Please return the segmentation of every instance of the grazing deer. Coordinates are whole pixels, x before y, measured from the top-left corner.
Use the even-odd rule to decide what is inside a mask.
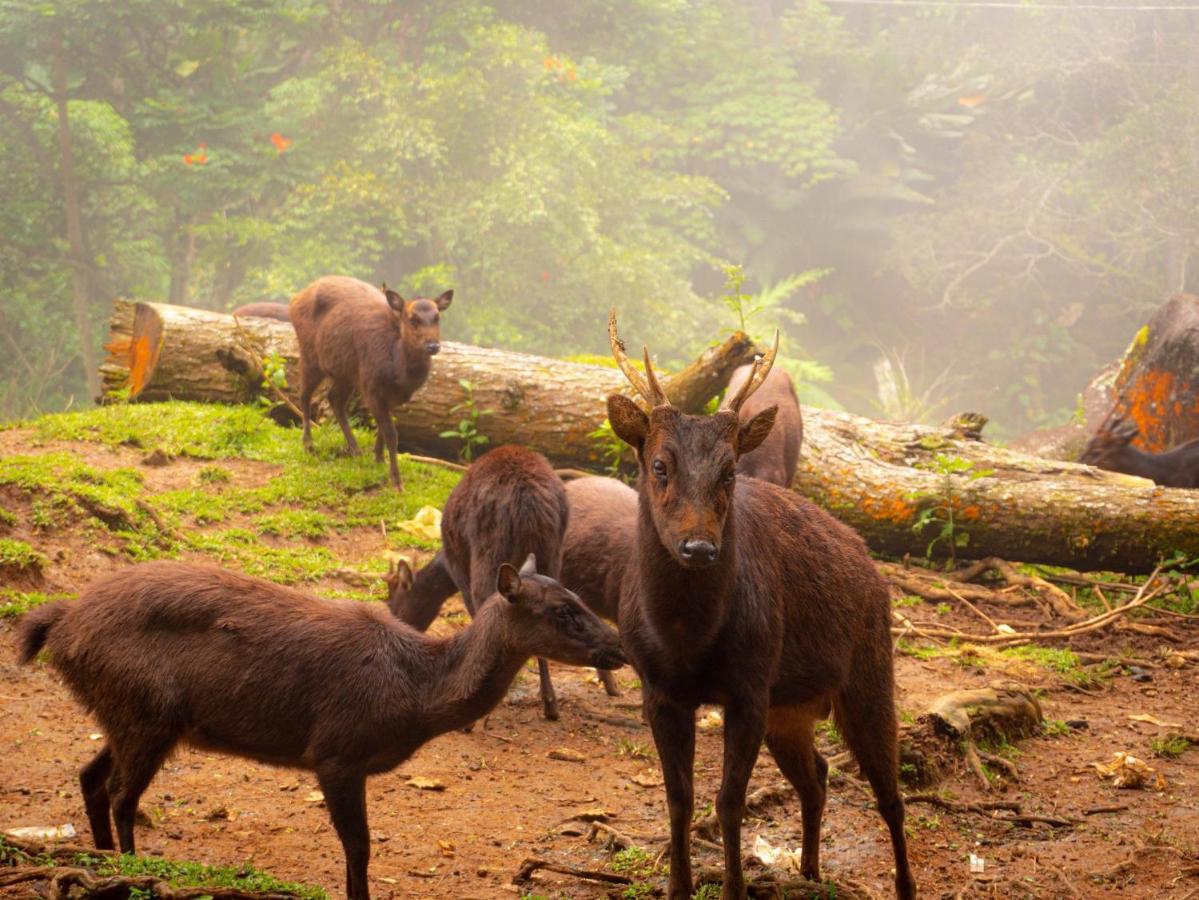
[[[789,488],[796,473],[803,433],[803,423],[798,397],[791,377],[782,369],[772,367],[759,389],[749,395],[739,413],[740,421],[748,421],[771,405],[778,408],[773,427],[763,442],[753,450],[740,456],[736,465],[737,473],[754,477]],[[738,394],[752,374],[752,365],[745,365],[734,370],[727,389],[729,395]]]
[[[1079,458],[1080,462],[1111,471],[1134,475],[1149,479],[1161,486],[1184,488],[1199,488],[1199,439],[1194,439],[1163,453],[1151,453],[1132,446],[1131,442],[1138,436],[1139,430],[1135,422],[1129,421],[1122,416],[1116,416],[1102,424],[1086,445]]]
[[[453,301],[452,289],[435,298],[406,300],[385,285],[381,290],[355,278],[325,275],[292,297],[289,309],[300,350],[301,378],[300,408],[303,418],[303,445],[312,452],[311,424],[312,398],[317,388],[327,379],[333,382],[327,397],[344,435],[350,455],[361,454],[347,417],[347,402],[355,389],[376,421],[375,462],[383,460],[383,448],[388,449],[390,481],[399,489],[403,489],[396,458],[398,439],[391,408],[404,403],[423,385],[430,371],[431,357],[440,351],[440,315]]]
[[[291,322],[290,308],[288,304],[272,302],[256,302],[239,307],[233,310],[231,314],[236,317],[252,317],[273,319],[285,322]]]
[[[696,709],[703,703],[721,704],[725,709],[723,777],[715,805],[725,854],[723,898],[745,898],[740,836],[747,785],[763,739],[780,769],[799,794],[802,812],[802,875],[819,881],[819,843],[828,765],[814,746],[814,723],[832,713],[874,792],[892,840],[898,897],[915,896],[904,836],[904,805],[899,791],[889,593],[859,536],[819,508],[778,485],[736,475],[736,460],[764,442],[777,412],[771,407],[742,422],[738,412],[768,374],[778,345],[712,416],[686,415],[669,403],[645,353],[645,376],[628,361],[612,310],[609,319],[610,344],[617,363],[650,408],[648,415],[630,398],[615,394],[608,399],[609,420],[616,434],[635,449],[639,462],[637,552],[622,585],[619,620],[624,649],[642,681],[644,711],[652,730],[664,777],[671,829],[669,897],[689,898],[692,891],[690,856]]]
[[[535,653],[573,664],[615,667],[623,662],[618,635],[554,580],[534,573],[531,559],[520,571],[504,563],[488,579],[496,594],[480,599],[474,622],[451,638],[432,638],[407,627],[373,604],[325,600],[277,584],[212,567],[170,561],[135,565],[91,584],[77,601],[55,601],[29,612],[20,625],[20,660],[29,663],[44,645],[74,696],[98,719],[107,742],[80,774],[83,801],[97,848],[114,849],[110,810],[122,852],[135,853],[134,822],[139,799],[173,748],[180,743],[315,772],[346,857],[347,896],[352,900],[368,900],[369,835],[365,802],[365,777],[392,770],[432,738],[475,721],[495,707],[526,660]]]
[[[575,592],[591,610],[609,621],[616,621],[621,583],[626,568],[633,557],[637,507],[637,493],[617,479],[594,476],[570,480],[564,484],[569,511],[567,528],[562,540],[561,583]],[[388,605],[394,615],[419,630],[425,631],[436,617],[444,601],[459,590],[447,568],[444,551],[440,551],[413,577],[405,577],[398,570],[385,575],[388,591]],[[600,679],[609,696],[617,696],[620,692],[610,672],[599,670]]]

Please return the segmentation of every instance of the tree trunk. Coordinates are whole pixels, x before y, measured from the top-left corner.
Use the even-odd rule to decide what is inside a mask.
[[[493,445],[518,442],[541,452],[564,466],[596,466],[603,458],[605,445],[589,435],[605,421],[607,396],[629,389],[619,369],[444,342],[427,382],[410,402],[396,411],[401,448],[453,458],[460,447],[458,440],[437,437],[441,431],[455,430],[467,412],[456,408],[468,398],[460,380],[472,382],[474,407],[481,413],[477,426]],[[291,324],[254,318],[235,321],[231,315],[183,307],[118,301],[111,323],[108,360],[101,367],[106,395],[142,400],[183,399],[245,403],[260,393],[261,358],[276,353],[285,360],[289,399],[297,402],[299,383],[298,350]],[[756,349],[748,337],[739,333],[701,355],[698,360],[664,383],[667,393],[678,406],[695,412],[724,388],[733,369],[751,360]]]
[[[83,236],[82,210],[75,170],[68,112],[68,91],[65,52],[60,39],[54,48],[53,81],[54,101],[57,114],[57,133],[60,156],[61,181],[70,259],[73,311],[79,336],[81,356],[90,399],[98,399],[100,395],[100,383],[97,370],[97,362],[88,307],[90,299],[87,279],[88,256]]]
[[[924,556],[933,539],[946,532],[931,550],[943,558],[952,544],[960,558],[994,557],[1067,566],[1143,573],[1177,553],[1199,558],[1199,492],[1159,488],[1146,480],[1001,449],[948,428],[880,422],[840,412],[806,408],[804,454],[794,487],[858,530],[876,552]],[[479,428],[494,444],[519,443],[544,453],[558,465],[596,468],[605,448],[589,435],[606,420],[606,396],[629,389],[618,370],[446,342],[426,385],[398,413],[402,449],[453,458],[459,444],[436,437],[442,431],[455,429],[464,412],[451,410],[466,398],[458,379],[473,381],[476,409],[494,411],[479,418]],[[287,359],[289,393],[298,387],[295,335],[288,323],[246,318],[238,331],[229,315],[153,304],[121,302],[113,317],[109,359],[102,368],[108,394],[127,387],[131,396],[145,401],[168,398],[244,402],[257,394],[262,366],[254,358],[274,352]],[[665,384],[668,395],[695,411],[754,350],[747,338],[737,334]],[[955,475],[936,471],[946,469],[970,465]]]

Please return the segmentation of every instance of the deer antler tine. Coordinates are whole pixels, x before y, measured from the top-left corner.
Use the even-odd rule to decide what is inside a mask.
[[[768,375],[774,363],[779,344],[779,332],[776,330],[773,346],[764,356],[760,354],[756,356],[749,376],[741,386],[737,394],[731,398],[727,398],[722,408],[737,413],[745,402],[761,385]]]
[[[609,336],[612,353],[620,369],[626,378],[643,398],[652,406],[657,405],[654,393],[651,389],[645,378],[628,359],[624,343],[618,333],[615,307],[611,307],[609,313]]]
[[[652,367],[649,352],[647,347],[643,345],[643,356],[646,376],[650,390],[654,396],[650,399],[651,406],[669,405],[669,402],[662,388]]]

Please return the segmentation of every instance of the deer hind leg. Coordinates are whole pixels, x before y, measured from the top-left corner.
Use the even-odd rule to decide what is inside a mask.
[[[617,697],[623,695],[612,672],[608,670],[595,670],[607,695],[611,697]]]
[[[849,747],[873,789],[880,813],[889,829],[895,861],[897,898],[908,900],[916,896],[916,886],[909,865],[904,828],[905,808],[899,791],[898,772],[898,731],[891,678],[887,678],[884,685],[877,680],[863,678],[848,685],[833,703],[837,723]]]
[[[814,746],[814,722],[828,713],[810,705],[786,707],[775,707],[768,710],[766,744],[780,770],[797,792],[801,802],[802,827],[801,875],[811,881],[819,881],[819,849],[822,819],[827,793],[827,762]]]
[[[110,801],[106,783],[113,767],[113,759],[111,749],[106,745],[100,751],[80,772],[81,791],[93,837],[93,841],[97,849],[108,850],[114,849],[114,841],[110,815]]]
[[[367,873],[369,861],[369,835],[366,809],[365,786],[365,776],[360,773],[338,771],[335,766],[324,770],[318,768],[317,775],[335,831],[342,843],[346,864],[347,900],[369,900]]]
[[[307,451],[314,452],[314,448],[311,433],[312,411],[312,401],[316,390],[323,381],[323,376],[319,368],[307,358],[302,356],[301,361],[301,380],[300,407],[303,421],[302,444]]]
[[[117,835],[122,853],[135,853],[134,824],[140,798],[155,776],[173,747],[176,739],[174,735],[166,733],[138,734],[138,743],[134,746],[114,748],[112,770],[107,783],[106,790],[110,797]]]
[[[349,455],[356,457],[362,454],[352,430],[348,419],[347,410],[348,402],[352,392],[352,386],[335,382],[328,393],[328,401],[343,434]]]

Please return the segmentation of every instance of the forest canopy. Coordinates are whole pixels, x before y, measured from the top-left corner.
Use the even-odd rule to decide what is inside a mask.
[[[604,311],[615,302],[630,337],[648,336],[666,364],[683,360],[742,321],[758,336],[780,326],[806,401],[928,421],[968,407],[990,414],[1003,436],[1069,418],[1089,375],[1115,356],[1169,292],[1199,287],[1192,262],[1199,236],[1199,8],[1032,1],[1011,4],[814,2],[775,0],[581,0],[571,3],[182,0],[2,0],[0,17],[0,419],[91,402],[111,301],[121,296],[226,310],[243,303],[285,299],[317,275],[342,271],[413,294],[456,288],[444,335],[452,339],[562,356],[605,352]]]

